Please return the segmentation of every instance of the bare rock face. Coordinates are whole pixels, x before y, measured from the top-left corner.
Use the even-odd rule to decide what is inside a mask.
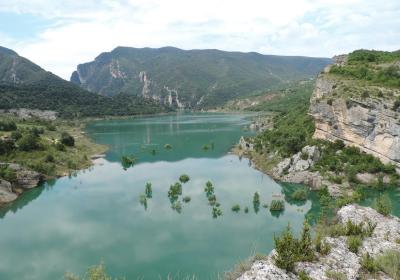
[[[310,114],[314,119],[316,128],[314,138],[332,141],[341,140],[347,145],[355,146],[366,152],[371,154],[379,158],[386,163],[392,163],[400,167],[400,123],[399,112],[394,111],[394,99],[385,98],[391,96],[399,96],[400,92],[396,89],[381,88],[376,86],[358,86],[344,82],[327,73],[321,73],[317,80],[315,88],[311,99]]]
[[[326,181],[319,172],[308,170],[320,159],[320,152],[317,146],[305,146],[300,152],[296,154],[289,158],[286,158],[279,163],[277,165],[272,171],[272,175],[275,179],[286,182],[304,184],[308,185],[311,189],[315,190],[319,190],[323,185],[327,185],[328,187],[333,184]],[[337,189],[332,189],[331,195],[338,195],[340,192],[340,186],[337,186]]]

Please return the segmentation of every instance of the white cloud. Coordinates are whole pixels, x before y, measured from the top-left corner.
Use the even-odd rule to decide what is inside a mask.
[[[0,11],[31,14],[53,20],[54,24],[34,37],[18,42],[8,42],[12,48],[47,69],[67,79],[78,64],[91,60],[101,52],[110,50],[119,45],[138,47],[158,47],[170,45],[188,49],[197,48],[217,48],[227,50],[252,51],[275,54],[321,56],[330,56],[357,48],[368,48],[393,49],[400,48],[400,21],[399,17],[400,5],[397,0],[376,2],[372,0],[299,0],[295,1],[283,0],[277,1],[255,0],[242,1],[228,0],[205,0],[201,1],[187,0],[124,0],[120,1],[92,0],[81,1],[21,0],[4,1],[0,2]]]

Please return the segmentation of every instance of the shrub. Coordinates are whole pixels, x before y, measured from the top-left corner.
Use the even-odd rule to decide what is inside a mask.
[[[136,160],[135,159],[133,156],[122,156],[121,161],[121,163],[124,169],[126,169],[133,166],[134,165]]]
[[[45,161],[48,162],[54,162],[55,160],[54,156],[51,154],[47,154],[45,158]]]
[[[387,216],[391,213],[392,209],[392,203],[388,195],[386,194],[382,194],[384,195],[381,195],[377,198],[375,200],[373,204],[373,208],[382,215]]]
[[[323,242],[323,238],[321,234],[316,235],[315,244],[316,251],[322,255],[326,255],[330,253],[331,249],[331,248],[330,244],[329,244],[324,241]]]
[[[7,167],[9,166],[0,166],[0,178],[2,178],[7,181],[11,182],[11,183],[16,181],[17,177],[16,171],[10,168]]]
[[[253,206],[255,213],[258,213],[260,206],[260,196],[257,191],[256,193],[255,191],[253,198]]]
[[[302,261],[312,261],[314,258],[314,253],[309,224],[305,219],[304,221],[302,234],[300,239],[298,248],[299,250],[299,260]]]
[[[238,204],[234,204],[236,205],[233,205],[231,209],[232,211],[237,213],[238,212],[240,211],[240,205]]]
[[[55,144],[55,148],[59,151],[66,151],[66,148],[62,143],[58,142]]]
[[[182,183],[187,183],[190,179],[190,177],[188,175],[184,174],[179,177],[179,181]]]
[[[291,197],[292,199],[300,201],[304,201],[307,200],[308,194],[307,190],[304,188],[300,188],[298,189],[294,192],[293,193]]]
[[[352,236],[349,236],[347,239],[347,245],[350,251],[354,253],[356,253],[358,252],[358,248],[361,246],[362,242],[362,240],[360,236],[356,235]]]
[[[222,216],[222,214],[223,214],[221,209],[216,205],[217,206],[214,206],[212,210],[212,214],[213,218],[217,218],[218,216]]]
[[[378,269],[377,265],[373,258],[367,253],[362,256],[361,263],[362,269],[371,273],[374,272],[376,272]]]
[[[17,129],[17,126],[15,122],[11,121],[0,121],[0,130],[3,131],[12,131]]]
[[[325,272],[326,276],[330,279],[337,280],[346,280],[347,278],[345,274],[341,272],[337,271],[329,270]]]
[[[174,201],[176,202],[172,203],[171,208],[176,211],[176,212],[181,213],[182,209],[182,204],[178,201]]]
[[[170,186],[170,188],[168,192],[168,196],[172,202],[177,200],[182,193],[182,185],[178,182],[174,183],[176,184]]]
[[[172,145],[168,144],[165,144],[164,147],[166,150],[171,150],[172,149]]]
[[[283,211],[285,207],[284,206],[284,201],[280,200],[272,200],[270,206],[270,211]]]
[[[214,188],[211,182],[209,181],[207,181],[206,184],[206,186],[204,190],[205,191],[207,196],[211,196],[214,192]]]
[[[61,135],[61,137],[60,142],[66,146],[70,146],[71,147],[75,145],[75,141],[73,137],[68,133],[67,132],[63,132]]]
[[[376,263],[379,268],[393,278],[393,279],[398,280],[400,279],[400,251],[390,250],[386,252],[382,255],[377,257],[376,259]]]
[[[22,133],[18,130],[16,130],[11,133],[11,138],[15,141],[17,141],[22,138]]]
[[[70,273],[65,273],[64,278],[66,280],[112,280],[112,277],[111,277],[106,273],[105,268],[103,264],[98,265],[90,267],[85,274],[85,276],[81,278]]]
[[[183,202],[188,203],[191,201],[191,197],[190,196],[187,196],[183,197],[182,201],[183,199]]]
[[[147,198],[152,198],[152,184],[148,182],[149,183],[146,183],[145,189],[145,193]]]
[[[307,275],[304,271],[300,271],[299,275],[298,273],[299,280],[312,280],[312,278]]]
[[[293,271],[295,262],[298,257],[298,241],[294,237],[291,230],[289,224],[281,236],[277,237],[275,235],[274,240],[276,253],[274,257],[275,264],[280,268],[284,269],[288,271]]]
[[[17,141],[18,148],[22,151],[29,151],[38,150],[42,148],[42,147],[39,142],[39,138],[36,136],[30,133],[23,135],[22,138]]]

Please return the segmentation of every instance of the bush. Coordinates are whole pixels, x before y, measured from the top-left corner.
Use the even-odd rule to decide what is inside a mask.
[[[73,137],[68,133],[67,132],[63,132],[61,135],[61,137],[60,142],[66,146],[70,146],[71,147],[75,145],[75,141]]]
[[[105,268],[103,264],[98,265],[90,267],[85,274],[85,276],[81,278],[70,273],[66,273],[64,276],[64,280],[112,280],[112,277],[111,277],[106,273]]]
[[[349,249],[351,252],[356,253],[358,252],[358,248],[360,247],[362,243],[362,239],[357,235],[353,236],[349,236],[347,239],[347,245]]]
[[[145,189],[145,193],[147,198],[152,198],[152,184],[148,182],[147,184],[146,182]]]
[[[299,275],[298,273],[299,280],[312,280],[312,278],[307,275],[304,271],[300,271]]]
[[[284,201],[280,200],[272,200],[271,204],[270,205],[270,211],[283,211],[285,207],[284,205]]]
[[[0,166],[0,178],[2,178],[7,181],[13,183],[11,182],[15,182],[17,178],[17,174],[16,174],[15,170],[12,169],[7,166]]]
[[[393,279],[398,280],[400,279],[400,251],[390,250],[386,252],[382,255],[377,257],[376,259],[376,263],[379,268],[393,278]]]
[[[274,256],[274,261],[277,266],[288,271],[293,271],[295,262],[298,258],[298,241],[294,237],[291,230],[289,224],[280,237],[274,237],[274,240],[276,253]]]
[[[232,206],[231,210],[234,212],[236,212],[236,213],[240,211],[240,205],[238,204],[234,204],[236,205]]]
[[[373,258],[367,253],[362,256],[361,263],[362,269],[363,269],[368,272],[372,273],[377,271],[378,269],[377,265]]]
[[[373,208],[382,215],[387,216],[392,212],[392,203],[389,196],[387,194],[383,194],[376,198],[373,204]]]
[[[17,145],[20,150],[23,151],[30,151],[37,150],[41,149],[41,146],[39,142],[39,138],[36,136],[30,133],[23,135],[21,139],[17,141]]]
[[[8,154],[14,150],[15,148],[14,142],[10,141],[5,141],[1,139],[0,140],[0,155],[4,155]]]
[[[17,129],[17,126],[15,122],[11,121],[0,121],[0,130],[3,131],[12,131]]]
[[[308,195],[308,191],[304,188],[300,188],[298,189],[294,192],[293,193],[291,197],[292,199],[300,201],[303,201],[307,200]]]
[[[298,248],[299,250],[299,256],[298,260],[301,261],[312,261],[314,258],[314,251],[311,236],[309,223],[305,220],[304,219],[302,235],[300,239]]]
[[[11,137],[14,141],[18,141],[21,137],[22,139],[22,133],[18,130],[16,130],[11,133]]]
[[[345,274],[341,272],[337,271],[329,270],[325,272],[326,276],[330,279],[337,280],[346,280],[347,278]]]
[[[182,183],[187,183],[190,179],[190,177],[188,175],[184,174],[179,177],[179,181]]]

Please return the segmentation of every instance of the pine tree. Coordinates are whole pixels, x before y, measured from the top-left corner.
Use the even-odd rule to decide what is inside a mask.
[[[311,235],[310,232],[310,227],[306,219],[303,224],[303,229],[300,241],[299,242],[299,246],[298,257],[300,261],[312,261],[314,258],[314,253]]]
[[[275,247],[276,253],[274,257],[275,264],[279,267],[288,271],[293,271],[295,262],[297,258],[298,246],[298,241],[293,235],[289,224],[286,229],[280,237],[274,237]]]

